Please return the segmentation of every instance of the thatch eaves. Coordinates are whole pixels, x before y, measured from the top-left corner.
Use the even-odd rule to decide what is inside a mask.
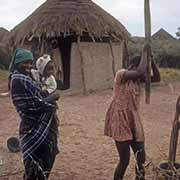
[[[128,40],[126,39],[130,39],[130,34],[122,24],[112,16],[105,11],[100,7],[90,0],[48,0],[31,14],[31,15],[18,25],[11,31],[11,37],[14,37],[15,45],[21,41],[26,38],[35,37],[39,38],[43,35],[48,38],[58,37],[59,36],[67,36],[73,33],[77,35],[81,35],[85,32],[88,32],[90,36],[98,37],[100,38],[105,36],[109,36],[114,38]]]

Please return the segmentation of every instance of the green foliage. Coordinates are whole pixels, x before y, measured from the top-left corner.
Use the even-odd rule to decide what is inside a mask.
[[[152,47],[153,57],[156,63],[160,64],[162,60],[166,57],[166,60],[168,57],[172,57],[168,60],[171,61],[174,57],[176,60],[178,56],[180,62],[180,41],[178,40],[153,40],[152,43]],[[132,56],[140,55],[141,53],[142,48],[144,43],[144,39],[140,38],[136,38],[136,42],[135,40],[133,44],[131,41],[128,45],[128,47],[130,54],[130,58],[134,57]]]

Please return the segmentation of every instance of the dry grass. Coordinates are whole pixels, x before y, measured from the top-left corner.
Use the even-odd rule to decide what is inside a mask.
[[[4,70],[0,70],[0,97],[2,94],[1,93],[7,92],[8,88],[8,80],[9,72]]]
[[[166,83],[175,82],[180,80],[180,70],[178,69],[163,68],[160,68],[160,70],[161,78],[162,82]]]
[[[0,70],[0,80],[5,81],[3,80],[8,80],[8,78],[9,72],[4,70]]]

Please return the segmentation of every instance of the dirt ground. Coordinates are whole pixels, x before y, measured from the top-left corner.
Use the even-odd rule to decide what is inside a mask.
[[[112,139],[104,136],[103,134],[105,113],[111,100],[112,90],[107,90],[105,91],[98,92],[84,96],[81,95],[61,97],[59,101],[59,110],[58,114],[61,122],[59,139],[60,153],[57,157],[51,176],[50,180],[111,180],[113,176],[113,172],[118,160],[117,153]],[[180,89],[180,84],[174,84],[164,85],[156,85],[152,87],[151,104],[147,106],[144,102],[144,96],[142,92],[141,101],[141,113],[145,130],[147,159],[146,166],[146,179],[151,180],[156,179],[155,167],[158,167],[159,163],[167,160],[168,149],[171,129],[174,116],[176,100]],[[14,154],[9,152],[6,146],[7,139],[11,136],[18,136],[18,130],[19,118],[11,102],[9,97],[0,98],[0,175],[18,172],[18,173],[12,176],[4,177],[0,177],[0,180],[18,180],[22,179],[22,173],[20,172],[23,168],[21,155],[20,153]],[[135,163],[133,154],[131,154],[131,159],[129,167],[126,173],[125,180],[134,180],[134,165]],[[180,161],[180,150],[177,153],[177,161]],[[0,82],[0,91],[3,91],[3,84]]]

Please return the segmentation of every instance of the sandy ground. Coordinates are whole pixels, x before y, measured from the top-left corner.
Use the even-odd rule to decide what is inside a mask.
[[[111,180],[113,176],[113,172],[118,160],[117,153],[112,139],[104,136],[103,134],[105,113],[111,100],[112,90],[107,90],[84,96],[80,95],[76,96],[61,97],[58,103],[60,108],[58,113],[61,122],[59,139],[60,149],[60,153],[57,157],[50,179],[51,180]],[[178,96],[180,85],[176,84],[171,84],[166,86],[162,85],[152,86],[151,105],[146,105],[144,102],[144,96],[142,93],[141,104],[141,113],[145,130],[147,159],[146,165],[151,164],[146,167],[146,179],[151,180],[155,179],[155,174],[154,167],[157,166],[161,162],[167,159],[168,150],[172,121],[174,117],[175,105],[177,96]],[[21,154],[20,153],[14,154],[9,152],[6,146],[6,142],[9,136],[18,136],[18,129],[19,119],[11,102],[9,97],[0,98],[0,175],[16,172],[23,170]],[[131,154],[131,161],[128,169],[126,173],[125,180],[134,180],[134,165],[135,163],[133,154]],[[22,179],[22,172],[15,175],[6,177],[0,177],[0,180],[18,180]],[[180,153],[178,150],[177,155],[177,161],[180,161]],[[2,83],[0,83],[0,89],[3,90]]]

